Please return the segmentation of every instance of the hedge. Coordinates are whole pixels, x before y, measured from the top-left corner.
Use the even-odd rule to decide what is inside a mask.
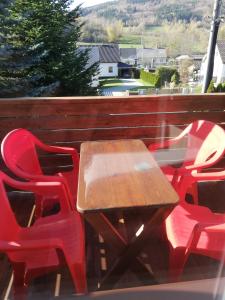
[[[156,84],[158,80],[158,76],[154,73],[151,73],[147,71],[141,70],[140,75],[140,79],[141,79],[146,82],[150,84],[155,87]]]
[[[171,82],[173,76],[173,82],[174,80],[177,85],[179,82],[179,74],[177,70],[173,68],[165,67],[160,67],[155,71],[157,72],[153,73],[147,71],[141,70],[140,78],[144,81],[147,82],[153,86],[157,88],[159,88],[165,84],[165,82]]]

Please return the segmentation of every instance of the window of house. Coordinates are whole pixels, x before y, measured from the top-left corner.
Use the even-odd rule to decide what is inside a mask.
[[[113,67],[111,66],[108,67],[108,72],[111,73],[113,73]]]

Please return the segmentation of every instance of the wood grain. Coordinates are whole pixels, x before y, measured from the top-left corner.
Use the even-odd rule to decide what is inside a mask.
[[[0,99],[0,142],[9,131],[18,128],[25,128],[29,130],[41,140],[46,143],[54,145],[74,147],[79,151],[81,143],[86,141],[124,139],[141,139],[147,145],[174,137],[190,123],[196,120],[203,119],[217,123],[224,128],[225,113],[224,109],[225,105],[225,94],[205,94],[203,95],[162,95],[119,97],[72,97],[50,98],[30,98]],[[55,159],[43,159],[43,163],[48,169],[56,167]],[[62,157],[60,166],[68,166],[67,160]]]
[[[160,169],[150,153],[142,141],[138,140],[118,140],[116,141],[94,142],[89,142],[81,144],[79,181],[77,207],[80,212],[101,211],[110,209],[134,207],[151,206],[158,207],[162,205],[178,203],[178,196]]]
[[[7,117],[14,115],[15,117],[32,115],[33,117],[55,115],[79,115],[123,113],[127,113],[134,112],[138,113],[155,112],[196,111],[211,111],[209,110],[219,111],[223,110],[225,106],[225,94],[209,94],[207,95],[166,95],[140,96],[118,97],[78,97],[56,98],[28,98],[4,99],[0,99],[1,103],[1,116]]]
[[[188,124],[196,120],[201,120],[199,119],[207,120],[218,123],[224,122],[225,118],[225,111],[181,111],[169,112],[153,111],[142,113],[133,112],[122,114],[100,114],[76,115],[76,106],[74,106],[74,115],[54,114],[46,116],[36,116],[32,115],[22,116],[1,117],[1,111],[0,114],[0,119],[1,129],[10,130],[21,127],[31,130],[43,129],[52,130],[61,128],[66,129],[92,129],[100,127],[100,128],[123,127],[127,126],[127,127],[153,126],[161,124],[171,124],[175,125]],[[89,113],[89,106],[86,107],[86,112]]]

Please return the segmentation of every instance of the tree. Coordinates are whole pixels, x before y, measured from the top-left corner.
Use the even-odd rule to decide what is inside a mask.
[[[106,29],[107,34],[108,42],[117,42],[119,38],[122,34],[123,30],[123,23],[121,21],[117,21],[113,23],[108,25]]]
[[[80,21],[81,10],[79,6],[70,11],[71,0],[14,0],[9,9],[10,14],[9,18],[13,26],[6,28],[8,37],[6,41],[13,51],[9,61],[9,64],[5,66],[5,75],[23,83],[19,94],[25,96],[58,95],[90,95],[96,93],[96,88],[91,87],[92,77],[96,74],[98,66],[96,64],[89,66],[88,63],[89,59],[88,50],[84,51],[79,51],[77,43],[81,34],[81,29],[83,25]]]
[[[159,87],[163,86],[165,83],[166,82],[171,82],[171,79],[174,74],[176,74],[176,75],[179,80],[179,75],[176,69],[175,68],[165,67],[161,66],[163,67],[158,67],[156,71],[156,74],[158,78],[156,86]]]
[[[194,64],[193,63],[192,59],[187,59],[189,58],[180,60],[179,65],[179,69],[180,79],[182,83],[187,83],[189,79],[189,67]]]
[[[3,0],[0,4],[0,29],[1,27],[0,36],[0,97],[2,96],[6,96],[10,97],[11,95],[15,95],[22,85],[22,82],[20,82],[14,78],[10,76],[9,77],[8,71],[10,68],[10,62],[13,52],[12,48],[10,46],[7,42],[7,39],[8,29],[11,25],[10,19],[9,16],[10,15],[9,10],[10,6],[13,2],[10,0]]]
[[[178,72],[176,69],[176,73],[175,71],[171,78],[171,83],[172,81],[175,85],[179,84],[180,80],[180,77]]]

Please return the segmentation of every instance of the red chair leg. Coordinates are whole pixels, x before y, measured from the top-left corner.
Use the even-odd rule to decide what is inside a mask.
[[[192,184],[192,191],[193,203],[197,205],[198,205],[198,186],[197,182],[196,182]]]
[[[184,266],[186,262],[188,257],[185,254],[185,249],[181,249],[177,250],[173,249],[174,250],[170,252],[169,263],[169,280],[170,282],[179,281],[181,276],[183,272]]]
[[[28,287],[25,284],[25,265],[23,264],[13,264],[13,277],[14,275],[13,283],[13,287],[14,299],[17,300],[22,300],[26,299],[27,295],[27,291]]]
[[[76,264],[70,265],[68,263],[70,271],[72,278],[76,291],[77,294],[83,294],[87,293],[86,273],[85,267],[80,264]]]

